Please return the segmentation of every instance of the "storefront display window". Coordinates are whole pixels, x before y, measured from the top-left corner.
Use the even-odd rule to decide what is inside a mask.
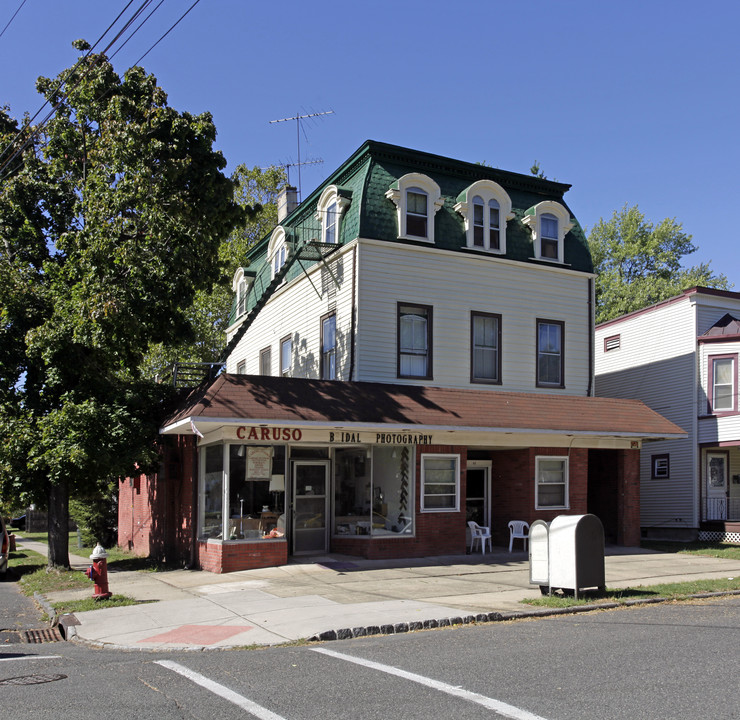
[[[230,444],[229,449],[229,507],[228,540],[258,539],[280,525],[284,528],[284,522],[278,523],[284,513],[285,465],[285,447],[280,445],[276,446],[255,446]]]
[[[392,535],[413,533],[413,508],[411,491],[412,479],[413,456],[408,446],[390,447],[374,447],[373,458],[373,502],[372,535]]]
[[[335,457],[334,535],[388,535],[413,534],[413,514],[411,469],[413,460],[410,447],[395,447],[351,448],[336,450]]]
[[[200,507],[200,538],[222,538],[223,526],[223,487],[224,479],[223,456],[223,449],[221,445],[206,447],[203,453],[204,470],[202,474],[201,500]]]
[[[371,524],[371,461],[365,448],[351,448],[349,449],[338,449],[335,454],[335,485],[334,500],[335,504],[334,533],[338,535],[369,535]]]

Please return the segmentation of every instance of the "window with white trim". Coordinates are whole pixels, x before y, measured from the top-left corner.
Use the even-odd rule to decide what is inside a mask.
[[[528,209],[523,217],[522,222],[529,227],[532,233],[534,254],[535,259],[561,263],[565,262],[564,255],[565,236],[575,226],[571,220],[569,211],[562,205],[554,201],[543,201]]]
[[[268,246],[268,261],[271,267],[271,277],[274,278],[285,263],[287,258],[287,246],[285,230],[282,226],[277,226],[272,234]]]
[[[721,413],[732,413],[737,412],[737,354],[732,354],[709,356],[709,385],[710,389],[709,404],[709,412],[714,414]]]
[[[460,510],[460,456],[449,454],[421,454],[421,512],[455,512]]]
[[[290,377],[292,373],[292,337],[289,335],[281,340],[280,347],[281,348],[280,355],[280,375],[283,377]]]
[[[568,456],[537,456],[535,460],[535,479],[536,509],[547,509],[552,508],[569,509],[568,484]]]
[[[514,217],[511,209],[511,199],[501,186],[491,180],[480,180],[471,185],[459,195],[454,209],[463,216],[465,222],[466,244],[468,248],[493,252],[502,254],[506,252],[506,222]]]
[[[336,314],[332,313],[321,318],[321,364],[320,371],[321,379],[326,380],[336,380]]]
[[[269,346],[260,351],[260,375],[265,376],[269,376],[272,374],[271,361],[271,349]]]
[[[400,178],[385,194],[396,206],[399,232],[399,238],[424,241],[434,243],[434,218],[437,212],[444,204],[439,185],[428,176],[418,173],[410,173]]]
[[[330,185],[323,190],[318,202],[317,207],[316,218],[321,225],[321,239],[322,243],[335,244],[339,242],[340,221],[345,209],[347,208],[350,202],[349,198],[341,194],[337,185]],[[343,192],[347,194],[348,190]]]
[[[243,268],[239,267],[236,271],[232,280],[232,290],[236,296],[236,319],[247,312],[247,300],[250,287],[253,280],[252,276],[247,277]]]

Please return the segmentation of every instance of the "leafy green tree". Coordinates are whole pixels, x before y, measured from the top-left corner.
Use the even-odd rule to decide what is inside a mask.
[[[271,167],[263,170],[258,167],[250,169],[243,164],[238,166],[232,176],[232,180],[235,184],[235,200],[245,211],[245,218],[220,245],[218,252],[219,276],[212,288],[197,291],[186,314],[194,331],[193,337],[176,345],[152,344],[144,362],[145,371],[152,376],[156,375],[165,376],[176,361],[191,363],[209,363],[217,361],[226,343],[226,330],[233,300],[232,279],[237,268],[244,263],[247,250],[274,228],[277,223],[277,195],[286,182],[285,169],[278,167]]]
[[[682,225],[674,219],[666,218],[656,226],[644,217],[637,206],[626,206],[614,213],[609,221],[600,220],[589,233],[588,240],[596,274],[596,323],[604,322],[676,295],[686,288],[697,286],[725,289],[732,287],[724,274],[714,274],[707,263],[686,268],[682,266],[682,259],[697,250],[690,235],[684,233]]]
[[[198,290],[208,290],[219,277],[218,250],[221,242],[242,219],[245,213],[233,200],[233,182],[221,173],[227,162],[214,150],[215,128],[210,114],[193,115],[171,109],[155,78],[136,66],[119,77],[104,54],[88,54],[56,80],[40,78],[36,85],[55,110],[49,122],[32,134],[24,150],[7,164],[22,139],[0,161],[0,493],[39,500],[45,495],[49,514],[49,565],[68,566],[68,496],[82,497],[106,486],[110,479],[146,469],[157,459],[153,441],[169,389],[143,375],[139,366],[150,343],[177,344],[194,333],[185,312]],[[0,148],[5,149],[16,138],[17,124],[0,112]],[[75,45],[83,53],[90,46],[79,40]]]

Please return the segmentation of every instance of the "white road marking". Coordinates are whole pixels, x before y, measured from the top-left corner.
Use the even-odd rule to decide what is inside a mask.
[[[313,651],[403,678],[468,701],[476,703],[514,720],[546,720],[542,717],[495,699],[446,683],[380,663],[322,648],[312,648]]]
[[[58,659],[63,656],[46,656],[26,655],[21,656],[9,657],[0,657],[0,662],[5,661],[18,661],[27,660]]]
[[[229,701],[250,713],[261,720],[285,720],[283,717],[272,712],[245,697],[214,681],[173,661],[162,660],[154,662],[179,674],[219,696]]]

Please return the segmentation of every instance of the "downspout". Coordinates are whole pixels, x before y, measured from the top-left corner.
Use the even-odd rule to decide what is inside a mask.
[[[595,335],[594,328],[594,303],[593,299],[594,287],[594,279],[589,277],[588,284],[588,313],[589,317],[588,326],[588,338],[589,376],[587,392],[587,396],[590,397],[593,395],[594,369],[594,339]]]
[[[198,477],[199,469],[198,459],[197,436],[193,436],[194,441],[192,451],[193,458],[191,466],[193,470],[191,473],[192,493],[193,498],[191,515],[191,553],[190,568],[194,569],[198,567],[197,554],[197,538],[199,511]]]
[[[354,378],[356,344],[356,315],[357,311],[356,292],[357,266],[357,244],[354,245],[352,257],[352,298],[351,321],[350,367],[348,379],[353,382]]]

